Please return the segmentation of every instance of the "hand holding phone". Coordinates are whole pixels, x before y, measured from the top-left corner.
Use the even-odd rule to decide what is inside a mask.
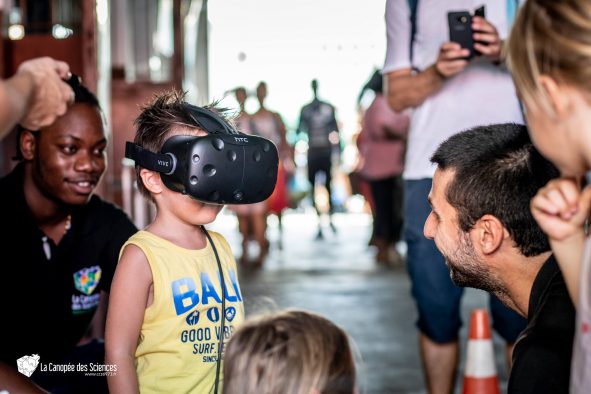
[[[468,11],[454,11],[448,13],[448,18],[450,41],[458,43],[461,47],[469,50],[468,60],[476,56],[485,56],[494,62],[499,62],[501,53],[501,41],[496,27],[485,19],[485,5],[475,9],[473,17]]]
[[[460,47],[459,43],[451,42],[447,42],[442,45],[437,59],[434,66],[437,73],[444,79],[451,77],[461,72],[467,66],[468,62],[467,58],[469,55],[469,50]]]
[[[493,62],[499,62],[501,59],[502,42],[495,26],[481,16],[472,18],[472,26],[474,46],[474,50],[478,55],[485,56]]]
[[[483,5],[479,7],[474,11],[474,17],[479,17],[483,19],[486,19],[485,14],[485,5]],[[477,56],[479,56],[483,54],[477,50],[475,50],[476,57]],[[488,45],[484,42],[475,41],[475,45],[477,43],[479,43],[483,45]],[[476,18],[476,22],[478,19],[479,18]],[[473,21],[474,23],[474,18]]]

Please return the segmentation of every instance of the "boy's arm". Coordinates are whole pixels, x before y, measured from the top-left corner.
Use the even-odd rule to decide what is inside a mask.
[[[135,354],[151,285],[153,280],[148,261],[142,250],[135,245],[128,245],[124,249],[115,273],[111,288],[107,318],[105,348],[106,346],[106,362],[117,366],[116,374],[108,377],[109,391],[114,394],[125,393],[139,393],[138,381],[135,366]]]

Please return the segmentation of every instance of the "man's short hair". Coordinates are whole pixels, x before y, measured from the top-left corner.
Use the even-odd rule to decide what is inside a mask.
[[[446,200],[457,210],[459,226],[463,232],[468,232],[483,215],[491,214],[500,220],[524,256],[535,256],[550,250],[549,241],[534,219],[530,211],[530,201],[541,187],[550,180],[559,176],[559,171],[534,148],[525,126],[508,123],[476,127],[453,136],[441,144],[431,158],[431,162],[436,163],[441,170],[453,170],[455,174],[446,191]]]

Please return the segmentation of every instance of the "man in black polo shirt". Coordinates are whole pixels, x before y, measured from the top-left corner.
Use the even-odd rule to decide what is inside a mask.
[[[536,223],[529,210],[530,200],[543,185],[559,175],[555,167],[537,152],[530,140],[525,126],[510,124],[479,127],[457,134],[441,144],[430,160],[437,165],[429,200],[433,209],[424,226],[425,236],[433,240],[444,256],[453,281],[457,286],[479,288],[492,293],[508,306],[528,319],[528,324],[515,344],[508,393],[568,393],[575,313],[559,268],[551,254],[548,240]]]
[[[27,369],[32,379],[46,390],[64,392],[106,392],[104,376],[98,383],[81,370],[63,372],[79,363],[90,371],[90,363],[104,364],[104,351],[98,342],[82,343],[89,328],[94,327],[100,338],[105,321],[90,325],[94,318],[105,317],[96,310],[103,305],[109,290],[121,246],[137,229],[122,211],[92,194],[106,167],[105,149],[106,141],[102,115],[96,98],[74,78],[69,81],[76,95],[75,102],[62,117],[40,131],[22,130],[19,136],[19,154],[21,161],[11,173],[0,180],[0,206],[2,221],[0,228],[0,245],[4,256],[0,263],[0,309],[2,313],[0,328],[0,389],[16,392],[30,384],[24,379]],[[18,365],[21,375],[16,371]]]

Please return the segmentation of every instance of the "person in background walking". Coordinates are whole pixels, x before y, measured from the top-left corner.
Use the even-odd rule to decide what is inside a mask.
[[[277,179],[277,183],[274,191],[267,201],[267,210],[264,222],[266,230],[266,218],[268,214],[273,214],[277,215],[279,224],[280,236],[282,232],[282,216],[283,210],[289,206],[289,201],[287,185],[287,177],[294,171],[293,151],[292,147],[287,143],[286,136],[286,127],[279,113],[271,111],[265,107],[265,100],[267,96],[267,86],[265,82],[260,82],[257,87],[256,92],[257,98],[259,102],[259,109],[251,117],[251,130],[253,134],[261,136],[270,140],[276,145],[279,153],[279,165]],[[264,245],[261,254],[257,260],[257,265],[262,265],[269,248],[269,241],[265,238]],[[281,246],[281,240],[278,245]]]
[[[240,262],[243,266],[249,263],[249,246],[252,237],[258,245],[259,254],[255,260],[255,265],[260,265],[268,247],[268,242],[266,238],[266,226],[267,204],[266,200],[255,204],[229,205],[229,209],[236,213],[237,217],[239,230],[242,237],[242,254],[240,258]],[[239,87],[235,89],[235,96],[239,106],[239,113],[235,120],[238,131],[250,134],[252,133],[251,126],[252,119],[245,109],[245,104],[247,97],[247,93],[244,87]]]
[[[307,155],[308,179],[311,185],[311,191],[312,201],[318,217],[318,231],[317,238],[322,240],[323,236],[320,220],[321,214],[315,198],[315,192],[316,178],[318,174],[323,173],[324,185],[328,193],[329,213],[329,223],[333,232],[337,232],[332,219],[333,210],[334,210],[331,191],[332,169],[332,155],[335,148],[340,150],[338,135],[339,130],[336,119],[334,106],[327,102],[320,100],[318,96],[318,80],[312,80],[311,85],[313,93],[313,100],[304,106],[301,110],[297,133],[306,133],[308,137],[308,151]]]
[[[369,182],[375,207],[374,221],[375,220],[374,244],[377,248],[376,261],[384,265],[403,260],[394,247],[401,237],[403,221],[402,213],[403,193],[402,173],[404,164],[404,156],[409,120],[407,114],[394,112],[389,106],[382,92],[383,79],[380,72],[376,70],[364,88],[373,91],[375,95],[373,101],[365,111],[362,122],[362,139],[360,149],[363,164],[359,173]]]

